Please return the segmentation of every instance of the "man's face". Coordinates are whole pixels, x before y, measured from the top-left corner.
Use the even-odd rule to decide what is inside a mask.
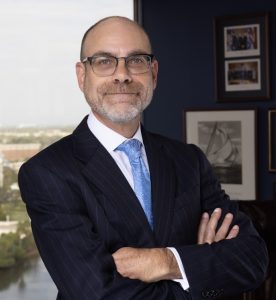
[[[139,120],[141,112],[148,106],[151,101],[154,90],[156,86],[158,65],[156,60],[152,62],[148,72],[134,75],[129,73],[125,66],[125,62],[122,58],[118,63],[115,73],[109,76],[99,76],[94,73],[91,66],[88,61],[86,64],[78,63],[76,67],[79,85],[84,94],[87,101],[96,116],[104,123],[108,122],[119,123],[127,123],[135,119]],[[119,19],[112,19],[99,24],[93,31],[88,34],[84,49],[84,55],[89,56],[106,53],[116,57],[125,57],[137,53],[150,54],[150,47],[147,39],[144,33],[135,25],[127,21]]]

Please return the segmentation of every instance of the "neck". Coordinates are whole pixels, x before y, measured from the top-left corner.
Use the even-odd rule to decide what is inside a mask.
[[[138,116],[134,119],[126,123],[117,123],[113,122],[110,120],[103,118],[94,112],[95,117],[102,123],[109,128],[121,135],[127,138],[132,138],[136,132],[139,126],[140,122],[140,116]]]

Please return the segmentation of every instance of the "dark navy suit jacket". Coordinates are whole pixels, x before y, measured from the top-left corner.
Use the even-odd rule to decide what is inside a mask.
[[[153,300],[217,298],[223,295],[230,295],[256,288],[264,278],[267,266],[267,256],[266,247],[247,217],[238,211],[237,204],[229,200],[217,181],[206,158],[196,146],[188,145],[142,130],[151,175],[154,224],[154,232],[150,227],[135,194],[113,159],[88,128],[85,118],[74,132],[44,150],[24,164],[19,173],[19,182],[21,193],[31,219],[33,232],[40,254],[59,291],[58,299],[75,300],[95,300],[99,299],[114,300]],[[120,248],[125,246],[136,247],[175,247],[180,254],[190,286],[189,292],[185,292],[178,283],[171,281],[164,281],[148,284],[139,281],[121,277],[117,272],[111,254]],[[221,207],[224,215],[228,212],[235,214],[233,224],[240,225],[240,232],[237,238],[211,244],[197,245],[197,233],[200,217],[204,211],[212,212],[217,207]]]

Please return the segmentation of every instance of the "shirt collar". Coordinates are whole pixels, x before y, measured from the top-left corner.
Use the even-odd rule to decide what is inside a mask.
[[[95,136],[105,148],[109,153],[113,151],[121,144],[128,139],[109,128],[99,121],[95,116],[92,111],[91,111],[88,117],[87,122],[88,127]],[[138,140],[144,145],[141,131],[141,127],[140,124],[136,132],[132,138]]]

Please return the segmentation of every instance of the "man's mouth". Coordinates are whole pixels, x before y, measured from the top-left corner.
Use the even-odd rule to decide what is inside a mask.
[[[104,95],[137,95],[140,93],[138,92],[108,92],[104,93]]]

